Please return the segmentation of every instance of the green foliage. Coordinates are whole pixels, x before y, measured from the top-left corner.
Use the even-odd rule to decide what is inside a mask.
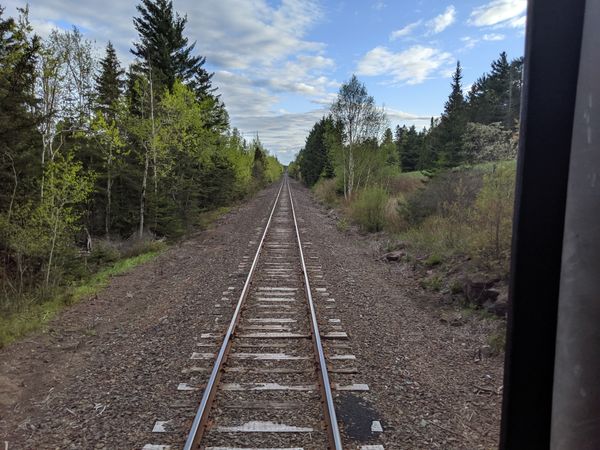
[[[41,329],[59,312],[67,305],[72,304],[84,298],[90,297],[106,286],[111,277],[125,273],[137,266],[153,259],[159,254],[161,250],[156,250],[122,260],[98,272],[84,281],[61,292],[57,292],[48,300],[42,303],[26,303],[17,312],[0,316],[0,348],[27,334]]]
[[[431,254],[427,259],[425,259],[424,263],[426,266],[433,267],[439,265],[443,262],[443,258],[439,255],[435,254]]]
[[[377,232],[383,230],[385,223],[385,217],[386,209],[389,197],[387,193],[383,188],[377,187],[372,187],[366,189],[360,193],[356,201],[351,206],[351,217],[363,230],[371,232]]]
[[[428,290],[436,292],[440,291],[442,287],[442,282],[443,280],[441,275],[432,275],[426,278],[421,279],[419,283],[422,288]]]
[[[476,246],[483,254],[489,254],[496,259],[507,258],[510,252],[515,183],[515,171],[514,164],[507,163],[494,166],[490,172],[484,175],[483,186],[477,197],[475,208],[475,220],[480,229]]]
[[[336,226],[338,230],[342,232],[346,232],[349,228],[349,224],[347,220],[344,218],[342,218],[336,222]]]
[[[442,174],[438,175],[440,181],[433,182],[409,201],[413,210],[421,212],[420,219],[410,228],[400,234],[401,239],[409,244],[417,253],[433,255],[442,260],[449,257],[460,255],[484,260],[488,263],[497,262],[507,268],[510,251],[515,177],[515,163],[511,161],[462,170],[462,176],[452,179]],[[430,189],[430,194],[422,195]],[[448,192],[452,195],[440,196]],[[432,205],[434,199],[436,204]]]
[[[336,206],[339,202],[339,195],[337,183],[337,179],[323,179],[313,186],[313,191],[318,200],[322,203],[330,207]]]
[[[298,160],[298,166],[302,179],[307,186],[312,186],[322,177],[327,178],[331,178],[334,174],[332,158],[334,142],[340,142],[342,131],[340,125],[335,123],[330,116],[322,119],[315,124],[307,137],[305,147],[301,151],[301,156]]]
[[[229,130],[227,111],[211,83],[212,75],[203,70],[204,58],[194,56],[184,32],[187,19],[174,11],[170,0],[143,0],[138,8],[139,16],[134,21],[139,37],[134,50],[137,60],[129,67],[126,87],[115,50],[110,41],[100,61],[91,42],[77,29],[52,31],[44,40],[32,35],[27,9],[20,10],[18,19],[6,18],[0,6],[0,258],[0,311],[13,313],[31,305],[32,316],[49,315],[60,306],[53,294],[109,263],[155,249],[163,239],[171,239],[206,224],[231,203],[280,178],[284,167],[257,140],[250,147],[236,130]]]
[[[486,162],[500,161],[512,159],[516,157],[518,142],[518,137],[516,133],[506,129],[499,123],[493,123],[488,125],[477,123],[468,123],[462,138],[465,155],[465,161],[471,164],[476,164]]]

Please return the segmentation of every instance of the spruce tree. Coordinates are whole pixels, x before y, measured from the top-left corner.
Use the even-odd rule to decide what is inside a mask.
[[[38,36],[28,37],[32,31],[27,18],[28,13],[27,9],[19,9],[21,17],[17,20],[10,18],[3,18],[4,8],[0,7],[0,212],[13,207],[18,197],[28,194],[27,189],[32,189],[33,181],[41,167],[33,162],[37,160],[37,149],[40,137],[36,128],[39,122],[40,115],[36,113],[38,102],[34,94],[35,72],[38,55],[41,45]]]
[[[124,71],[120,65],[114,48],[111,42],[109,41],[106,48],[106,55],[100,62],[100,73],[96,78],[96,101],[101,111],[108,117],[114,119],[114,106],[121,96],[124,83],[122,78]]]
[[[437,132],[440,140],[440,146],[438,160],[438,165],[443,168],[458,166],[462,161],[462,137],[466,129],[465,102],[462,90],[462,70],[459,62],[457,62],[456,69],[452,77],[451,92],[445,106]]]
[[[139,42],[134,43],[134,48],[130,50],[140,61],[141,70],[153,78],[153,83],[159,93],[164,88],[172,89],[176,79],[180,80],[191,87],[199,97],[212,94],[211,80],[212,76],[203,68],[206,58],[192,55],[196,43],[188,44],[188,38],[183,35],[187,21],[187,16],[181,16],[173,10],[172,0],[143,0],[137,7],[140,16],[134,18],[134,26],[139,35]]]

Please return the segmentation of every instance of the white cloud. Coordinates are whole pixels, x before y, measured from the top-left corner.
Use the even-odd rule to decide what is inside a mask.
[[[372,8],[378,11],[382,10],[387,7],[387,5],[384,1],[380,0],[377,0],[372,6]]]
[[[420,21],[414,22],[400,29],[393,31],[390,35],[389,39],[392,41],[396,40],[396,39],[410,35],[422,22],[422,20],[418,20]]]
[[[505,39],[505,35],[496,33],[491,33],[489,34],[484,34],[482,37],[483,40],[488,41],[500,41]]]
[[[456,10],[453,5],[449,5],[443,13],[439,15],[427,22],[427,26],[430,34],[436,34],[441,32],[454,23],[456,19]]]
[[[527,0],[492,0],[486,4],[475,8],[471,13],[468,23],[475,26],[503,26],[517,27],[525,25],[525,18],[524,14],[527,6]]]
[[[396,54],[384,47],[378,46],[368,52],[359,62],[357,72],[360,75],[374,76],[383,75],[391,76],[394,82],[405,82],[408,84],[418,84],[437,73],[452,61],[452,57],[449,53],[430,47],[417,45]]]
[[[464,36],[466,37],[461,37],[460,40],[464,43],[463,45],[463,49],[470,49],[474,47],[479,41],[480,40],[469,36]]]
[[[280,113],[249,115],[244,117],[239,120],[239,127],[244,130],[258,130],[261,141],[270,152],[278,157],[281,162],[288,163],[293,160],[295,154],[304,146],[306,137],[315,123],[328,113],[328,109],[325,107],[302,113]]]

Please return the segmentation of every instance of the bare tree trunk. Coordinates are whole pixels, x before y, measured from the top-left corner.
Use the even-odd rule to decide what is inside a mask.
[[[144,222],[145,206],[146,196],[147,182],[149,166],[149,154],[148,150],[146,146],[144,146],[146,151],[145,154],[145,163],[142,184],[142,188],[140,202],[140,214],[139,233],[139,237],[142,238],[144,229]]]
[[[348,198],[352,198],[353,191],[354,185],[354,179],[355,175],[354,166],[354,161],[352,145],[350,143],[349,148],[349,161],[348,190]]]
[[[154,106],[154,99],[153,86],[152,73],[150,69],[149,79],[150,85],[150,110],[151,120],[152,144],[153,172],[154,196],[154,227],[156,230],[157,224],[157,210],[156,206],[157,198],[158,185],[157,172],[157,162],[156,137],[155,123]]]
[[[11,165],[12,173],[13,171],[14,184],[9,205],[7,217],[7,222],[10,223],[14,202],[18,186],[18,177],[14,163],[14,160],[11,155],[7,151],[6,155],[10,161]]]
[[[112,188],[112,144],[109,150],[108,162],[107,166],[107,201],[105,219],[105,233],[108,239],[109,238],[111,215]]]
[[[51,269],[56,242],[60,213],[61,208],[57,210],[55,222],[53,232],[51,247],[48,262],[48,266],[46,271],[45,284],[46,289],[48,288]]]

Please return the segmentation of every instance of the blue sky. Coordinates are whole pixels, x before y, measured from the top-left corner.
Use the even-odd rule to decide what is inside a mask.
[[[230,113],[232,126],[236,126],[249,137],[258,132],[265,146],[287,164],[301,147],[310,128],[326,112],[341,84],[355,73],[380,105],[385,106],[391,126],[398,124],[425,126],[431,116],[439,115],[449,92],[450,76],[458,59],[463,67],[465,89],[490,66],[491,61],[503,50],[512,58],[523,55],[526,0],[410,0],[174,0],[175,9],[188,16],[187,34],[191,41],[197,41],[196,52],[207,57],[207,68],[215,73],[214,80]],[[53,27],[66,28],[76,24],[88,39],[95,41],[100,55],[108,39],[113,41],[123,62],[128,64],[132,58],[128,51],[136,37],[132,23],[136,2],[127,0],[35,0],[30,3],[30,15],[36,31],[44,37]],[[12,14],[22,1],[4,0],[8,13]]]

